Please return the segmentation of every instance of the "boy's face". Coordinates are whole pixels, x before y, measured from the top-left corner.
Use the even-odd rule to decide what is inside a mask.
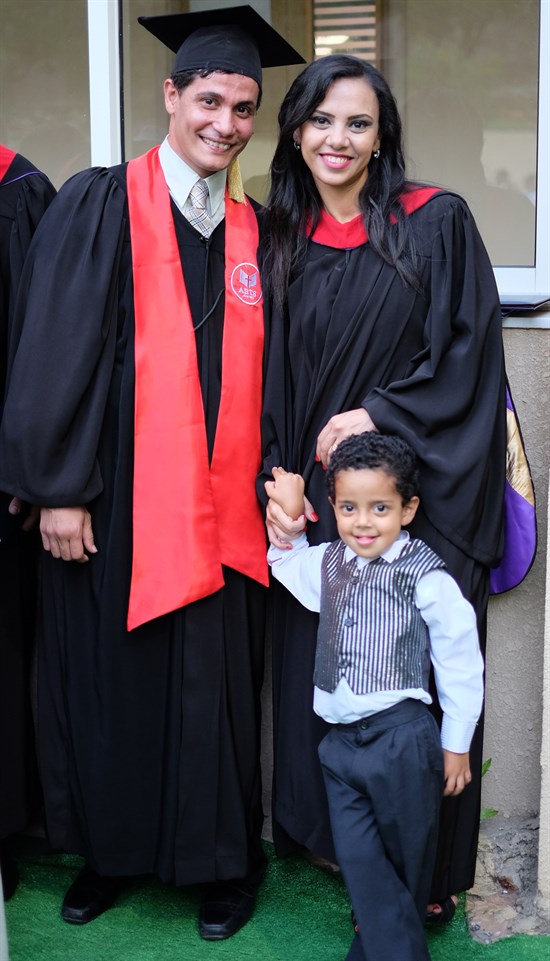
[[[367,558],[376,558],[387,550],[399,535],[401,528],[413,520],[420,500],[415,495],[406,506],[396,488],[394,478],[381,469],[371,469],[365,468],[357,470],[351,469],[339,472],[335,478],[335,499],[331,501],[335,514],[339,536],[357,555]]]

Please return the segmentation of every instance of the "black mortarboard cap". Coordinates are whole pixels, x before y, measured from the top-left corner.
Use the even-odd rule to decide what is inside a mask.
[[[184,70],[194,69],[219,70],[238,73],[250,77],[262,86],[262,67],[280,66],[305,62],[303,57],[248,4],[234,7],[197,12],[139,17],[138,21],[158,39],[177,54],[173,70],[173,75]]]

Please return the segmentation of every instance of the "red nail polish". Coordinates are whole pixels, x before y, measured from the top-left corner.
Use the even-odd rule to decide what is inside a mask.
[[[312,512],[312,521],[316,522],[316,521],[320,520],[319,519],[318,515],[314,512],[313,514]]]
[[[315,462],[319,463],[320,461],[320,459],[318,455],[316,455],[315,458]]]

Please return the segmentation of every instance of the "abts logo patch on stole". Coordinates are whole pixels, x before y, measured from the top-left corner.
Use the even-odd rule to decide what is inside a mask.
[[[232,272],[231,277],[231,288],[236,295],[243,303],[251,305],[258,304],[262,297],[262,292],[259,275],[259,271],[257,265],[245,262],[237,265]]]

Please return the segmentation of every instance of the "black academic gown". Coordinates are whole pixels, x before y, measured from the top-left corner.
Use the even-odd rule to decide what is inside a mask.
[[[157,874],[162,880],[184,884],[243,877],[259,868],[263,858],[260,843],[262,820],[259,751],[260,691],[263,671],[264,589],[232,570],[225,570],[226,586],[215,594],[128,632],[126,623],[132,556],[132,501],[134,410],[134,323],[132,270],[126,194],[126,166],[110,170],[96,169],[76,176],[64,186],[42,227],[27,274],[30,282],[21,342],[9,388],[3,449],[21,492],[37,503],[53,506],[85,503],[90,511],[98,553],[85,565],[66,563],[44,554],[38,678],[40,758],[49,837],[54,847],[81,854],[103,875]],[[218,226],[207,244],[173,206],[176,229],[194,324],[198,327],[224,286],[224,223]],[[223,296],[211,316],[197,331],[197,347],[210,451],[213,445],[220,390]]]
[[[422,292],[406,289],[396,273],[368,244],[347,251],[310,242],[305,263],[290,285],[288,313],[283,317],[274,312],[271,322],[263,424],[266,478],[275,464],[305,475],[306,493],[320,518],[307,526],[310,543],[317,544],[337,537],[333,511],[327,499],[323,467],[315,461],[316,438],[332,415],[364,405],[380,432],[400,434],[415,448],[420,460],[422,506],[410,531],[423,539],[442,557],[477,611],[481,642],[484,647],[489,567],[500,555],[505,462],[505,386],[499,302],[490,262],[468,208],[457,195],[439,194],[410,216],[422,264]],[[317,746],[329,727],[312,712],[312,682],[317,616],[303,609],[286,590],[274,582],[273,621],[275,728],[274,830],[278,851],[286,854],[296,842],[331,860],[334,856]],[[471,751],[475,782],[460,798],[443,802],[440,844],[433,894],[437,898],[469,888],[473,883],[479,816],[482,723],[479,724]]]
[[[36,771],[33,729],[30,702],[30,661],[33,636],[36,593],[36,534],[19,531],[20,521],[7,514],[11,496],[7,487],[0,495],[0,840],[26,827],[36,801]],[[15,301],[25,258],[38,223],[55,194],[55,189],[46,176],[40,172],[23,156],[16,154],[0,183],[0,418],[8,365],[8,357],[12,355],[17,337],[13,322]]]

